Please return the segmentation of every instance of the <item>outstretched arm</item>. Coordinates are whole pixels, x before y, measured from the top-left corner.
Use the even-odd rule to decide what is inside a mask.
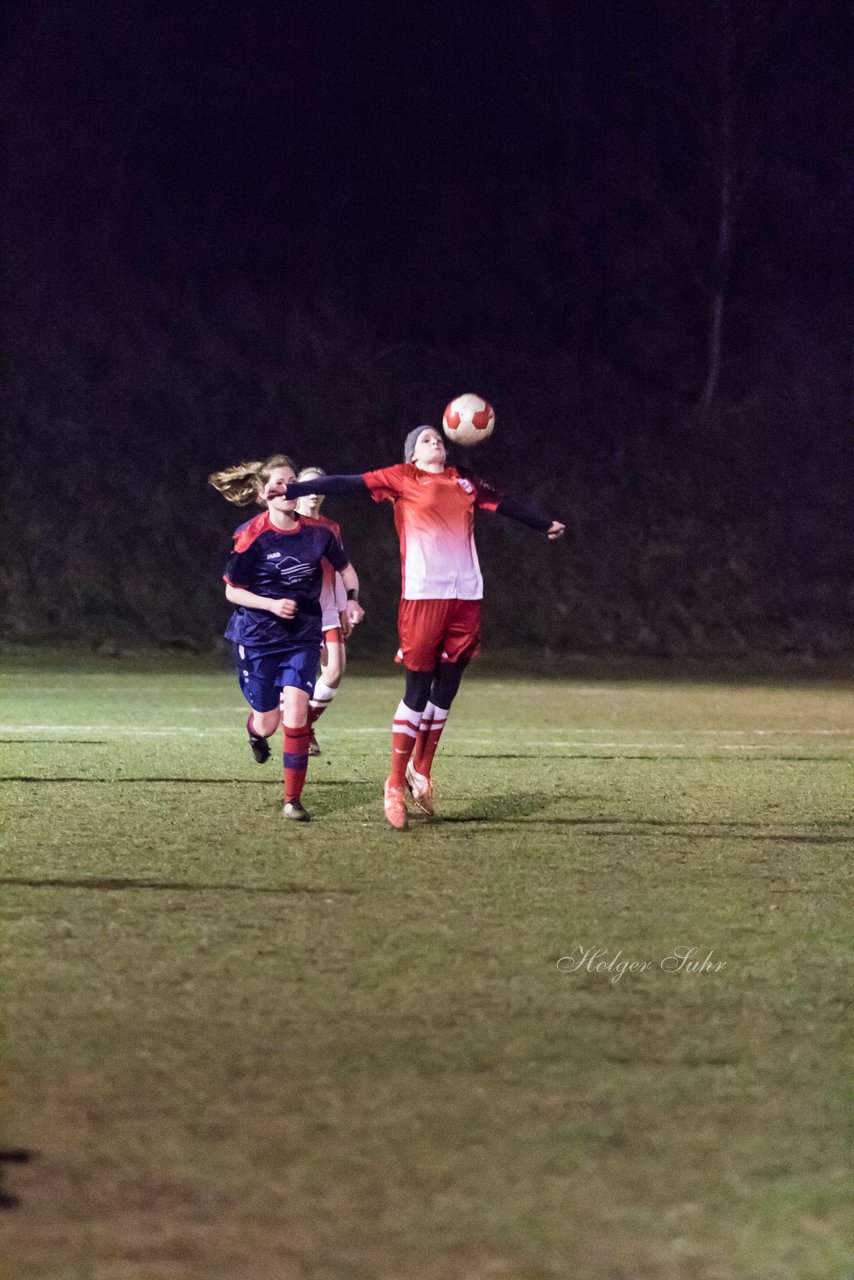
[[[502,497],[495,510],[499,513],[546,534],[550,541],[559,538],[565,533],[565,525],[544,515],[522,500],[510,496]]]
[[[363,491],[368,491],[368,486],[363,475],[329,475],[300,482],[294,481],[287,484],[286,495],[288,499],[297,498],[311,494],[332,495],[343,495]]]

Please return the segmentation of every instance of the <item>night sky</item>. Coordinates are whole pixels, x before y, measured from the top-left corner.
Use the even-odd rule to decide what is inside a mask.
[[[736,166],[742,167],[737,252],[751,260],[739,268],[766,290],[799,288],[813,307],[827,294],[831,267],[847,262],[850,6],[826,3],[573,3],[539,0],[405,7],[397,3],[122,4],[57,2],[9,5],[6,36],[8,214],[41,246],[65,259],[115,256],[143,275],[241,278],[302,299],[327,298],[400,337],[499,324],[533,336],[567,340],[573,308],[564,295],[623,276],[626,254],[643,250],[652,224],[688,224],[699,263],[714,233],[717,63],[728,40]]]
[[[113,3],[106,0],[13,2],[3,17],[5,366],[10,456],[34,466],[46,443],[71,430],[84,448],[141,448],[136,462],[145,473],[153,442],[198,458],[198,477],[249,450],[314,446],[326,429],[325,465],[349,470],[385,462],[401,431],[465,389],[488,395],[499,411],[492,459],[507,473],[532,425],[551,477],[588,494],[608,466],[634,487],[690,473],[703,492],[721,475],[771,471],[781,504],[807,473],[812,490],[797,516],[825,540],[845,505],[842,477],[851,461],[852,14],[850,4],[820,0],[651,0],[647,3],[541,0],[405,6],[399,3]],[[723,303],[722,351],[706,417],[698,428],[697,409],[709,381],[711,304],[717,291]],[[726,252],[720,242],[724,174],[730,203]],[[188,413],[193,378],[200,403]],[[601,473],[583,471],[595,455]]]

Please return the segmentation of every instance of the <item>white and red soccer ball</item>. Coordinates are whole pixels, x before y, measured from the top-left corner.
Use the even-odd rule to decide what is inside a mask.
[[[472,393],[467,393],[457,397],[448,404],[443,413],[443,429],[446,436],[451,442],[467,447],[480,443],[491,435],[495,424],[495,415],[492,407],[486,400]]]

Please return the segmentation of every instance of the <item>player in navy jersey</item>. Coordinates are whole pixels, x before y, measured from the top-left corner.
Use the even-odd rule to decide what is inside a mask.
[[[267,509],[237,529],[225,574],[226,596],[235,608],[224,635],[234,643],[240,687],[252,710],[246,724],[254,759],[263,764],[270,756],[268,738],[283,725],[284,817],[305,822],[310,817],[300,801],[307,767],[309,737],[308,710],[318,668],[322,642],[322,613],[320,601],[324,559],[340,574],[347,597],[345,610],[350,626],[358,625],[365,613],[358,601],[359,582],[338,537],[326,526],[295,512],[296,501],[285,498],[286,485],[296,479],[293,464],[286,455],[277,455],[264,462],[247,462],[209,476],[209,482],[231,502],[242,506],[254,501]]]
[[[401,600],[398,618],[400,647],[398,656],[406,671],[406,687],[393,720],[391,772],[384,786],[384,812],[389,823],[399,830],[408,826],[406,795],[426,814],[435,816],[432,763],[465,668],[479,648],[483,582],[474,541],[474,510],[494,511],[541,532],[552,541],[563,536],[565,524],[539,512],[520,499],[497,493],[488,483],[448,465],[442,433],[427,425],[410,430],[404,442],[404,463],[358,475],[328,476],[288,485],[288,496],[298,498],[309,492],[328,494],[369,493],[375,501],[391,501],[401,549]]]

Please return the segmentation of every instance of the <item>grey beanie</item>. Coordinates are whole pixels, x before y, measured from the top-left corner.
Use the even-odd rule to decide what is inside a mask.
[[[436,430],[431,424],[422,424],[409,431],[405,438],[404,447],[404,461],[408,463],[412,461],[415,447],[418,439],[421,433],[426,430]]]

